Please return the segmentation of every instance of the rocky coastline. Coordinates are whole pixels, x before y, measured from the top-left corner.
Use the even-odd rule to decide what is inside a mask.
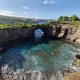
[[[26,27],[16,28],[11,28],[7,29],[9,28],[5,29],[0,29],[0,51],[2,51],[2,52],[7,50],[4,48],[7,48],[7,44],[12,44],[10,43],[18,42],[25,39],[26,40],[33,40],[35,38],[34,35],[34,31],[37,29],[41,29],[44,33],[43,37],[48,39],[48,38],[53,40],[56,39],[63,39],[61,38],[65,39],[67,35],[65,34],[69,31],[66,32],[66,28],[64,34],[60,37],[57,36],[61,33],[61,26],[58,27],[54,26],[56,27],[50,26],[45,27],[47,26],[38,26],[38,27],[24,28]]]
[[[79,39],[80,33],[79,34],[80,29],[79,28],[77,29],[72,28],[72,29],[69,27],[65,27],[64,29],[64,26],[60,27],[62,26],[58,26],[56,27],[53,26],[48,28],[41,27],[35,28],[37,27],[31,28],[26,28],[28,29],[24,28],[8,29],[6,29],[0,30],[0,41],[1,51],[6,51],[6,48],[2,47],[2,45],[8,42],[18,40],[22,39],[26,38],[24,39],[28,39],[32,40],[33,37],[34,39],[34,30],[38,29],[42,29],[43,30],[45,34],[44,35],[45,38],[57,39],[69,42],[75,44],[73,45],[78,45],[80,44],[79,40],[80,42],[80,37]],[[26,69],[21,69],[15,72],[12,72],[14,71],[10,69],[8,65],[6,65],[2,67],[3,72],[1,76],[3,79],[4,80],[42,80],[40,79],[49,80],[54,80],[52,79],[57,80],[66,80],[64,76],[68,76],[68,74],[70,74],[80,71],[80,68],[74,65],[71,65],[67,68],[63,69],[62,73],[61,71],[59,71],[57,72],[58,76],[54,76],[54,74],[51,75],[51,73],[46,73],[48,72],[44,73],[42,71],[42,73],[39,71],[27,71],[26,73]],[[45,77],[42,76],[44,75]],[[78,74],[80,74],[79,72]]]
[[[24,39],[24,38],[29,39],[34,38],[34,32],[36,29],[40,29],[44,32],[44,36],[42,37],[46,38],[59,39],[66,39],[66,38],[68,34],[68,30],[67,27],[64,31],[63,35],[61,37],[57,36],[62,33],[61,31],[61,29],[62,31],[61,26],[56,26],[58,27],[54,26],[56,27],[52,26],[46,26],[48,27],[42,26],[38,26],[38,27],[24,28],[25,27],[17,28],[11,28],[7,29],[9,28],[4,29],[0,29],[0,46],[4,44],[5,43],[12,41]]]
[[[0,29],[0,51],[3,51],[1,52],[6,51],[7,43],[10,43],[10,45],[12,41],[12,43],[17,42],[21,40],[25,40],[23,39],[28,40],[33,40],[34,38],[34,32],[36,29],[40,29],[44,32],[44,36],[42,37],[47,38],[49,38],[53,40],[58,39],[56,40],[61,40],[72,43],[73,44],[79,46],[80,42],[80,28],[77,28],[77,29],[73,27],[65,26],[46,26],[48,27],[42,26],[37,26],[39,27],[24,28],[26,27],[18,28],[11,28],[7,29],[9,28],[5,29]]]

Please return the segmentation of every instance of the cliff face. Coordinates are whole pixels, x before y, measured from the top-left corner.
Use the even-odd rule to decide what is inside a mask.
[[[4,43],[5,42],[17,39],[26,37],[29,38],[27,37],[32,37],[32,33],[31,29],[19,28],[15,28],[17,29],[4,29],[0,30],[0,44]]]
[[[71,41],[69,42],[73,42],[79,44],[80,44],[80,28],[76,28],[75,26],[65,26],[65,25],[61,27],[61,34],[60,32],[59,37],[63,36],[62,37],[62,39],[66,38],[64,39]]]
[[[67,37],[69,38],[67,39],[69,39],[73,42],[78,43],[76,44],[80,44],[80,28],[74,29],[74,28],[71,30],[69,30],[69,33]]]
[[[0,45],[4,44],[5,43],[13,40],[25,38],[28,39],[30,38],[34,38],[34,31],[37,29],[41,29],[44,33],[44,37],[47,38],[45,37],[50,38],[56,39],[54,38],[66,39],[66,38],[68,34],[68,29],[64,29],[63,35],[60,37],[59,38],[59,34],[63,33],[61,32],[62,28],[58,26],[59,27],[47,26],[48,27],[42,26],[37,26],[39,27],[25,28],[18,28],[4,29],[0,29]]]
[[[4,29],[0,29],[0,45],[1,45],[7,42],[18,39],[26,38],[27,39],[35,37],[34,36],[34,32],[36,29],[40,29],[44,32],[44,36],[47,37],[52,36],[52,27],[48,27],[40,26],[39,27],[25,28],[18,28]]]

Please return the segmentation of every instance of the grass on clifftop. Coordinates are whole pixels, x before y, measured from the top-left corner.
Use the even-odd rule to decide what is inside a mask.
[[[27,28],[33,27],[42,26],[47,27],[49,24],[48,23],[44,24],[33,24],[27,23],[29,24],[22,23],[24,24],[19,23],[21,24],[17,23],[19,24],[0,24],[0,29],[13,28],[22,28],[20,27]]]
[[[76,28],[80,28],[80,21],[59,21],[61,22],[56,22],[43,24],[37,24],[25,23],[16,23],[12,24],[0,23],[0,29],[11,28],[18,28],[22,27],[27,28],[37,26],[44,26],[45,27],[50,25],[51,24],[55,25],[56,24],[61,24],[65,26],[67,25],[68,26],[74,26]]]

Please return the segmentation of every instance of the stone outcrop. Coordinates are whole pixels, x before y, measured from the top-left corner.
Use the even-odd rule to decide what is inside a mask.
[[[75,73],[71,73],[63,78],[62,80],[80,80],[80,72],[73,72]]]
[[[68,29],[66,28],[64,33],[62,37],[62,39],[66,39],[66,38],[68,34]]]
[[[80,44],[80,38],[77,38],[75,42],[78,44]]]
[[[77,29],[72,28],[71,30],[69,27],[69,30],[67,38],[68,39],[72,42],[74,42],[78,44],[80,44],[80,28],[75,28]]]
[[[76,54],[75,57],[77,59],[74,60],[74,64],[79,67],[80,67],[80,54]]]

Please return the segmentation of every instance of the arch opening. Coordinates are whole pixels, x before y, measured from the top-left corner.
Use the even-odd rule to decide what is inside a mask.
[[[34,37],[40,39],[38,38],[42,38],[44,34],[44,32],[40,29],[36,29],[34,32]]]

